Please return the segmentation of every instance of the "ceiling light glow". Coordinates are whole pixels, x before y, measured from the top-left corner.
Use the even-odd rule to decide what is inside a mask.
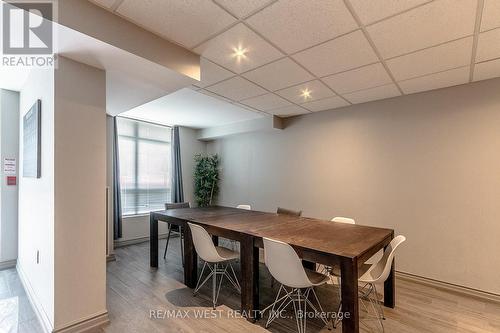
[[[311,92],[310,90],[306,88],[307,89],[302,90],[302,94],[301,95],[304,99],[308,99],[311,98]]]
[[[246,54],[248,50],[247,49],[242,47],[243,46],[238,46],[237,48],[233,48],[234,54],[233,52],[233,56],[237,58],[238,60],[244,58],[246,58]]]

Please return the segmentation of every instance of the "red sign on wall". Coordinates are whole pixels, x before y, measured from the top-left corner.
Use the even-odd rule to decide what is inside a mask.
[[[17,182],[17,177],[15,176],[7,176],[7,185],[10,186],[15,186]]]

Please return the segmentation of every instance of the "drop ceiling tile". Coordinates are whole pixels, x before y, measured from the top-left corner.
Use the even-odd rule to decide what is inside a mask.
[[[481,31],[483,31],[495,28],[500,27],[500,1],[496,0],[485,0],[484,4],[482,17],[481,24]]]
[[[329,97],[336,96],[328,87],[318,80],[311,81],[291,87],[280,90],[275,93],[297,104],[299,104]],[[303,91],[308,90],[310,93],[310,97],[307,98],[303,96]]]
[[[196,91],[198,92],[208,96],[215,98],[219,100],[221,100],[225,102],[232,103],[232,100],[217,94],[204,89],[200,89]]]
[[[463,84],[469,82],[470,66],[450,70],[425,76],[403,81],[398,83],[401,88],[405,94],[408,94],[431,90]]]
[[[471,59],[473,39],[472,37],[462,39],[413,53],[395,58],[386,61],[387,65],[397,81],[399,81],[415,77],[425,75],[471,64]]]
[[[117,10],[119,14],[139,24],[147,29],[164,37],[185,46],[189,48],[193,47],[236,21],[237,20],[221,8],[211,1],[188,0],[178,1],[150,0],[146,1],[124,0]]]
[[[240,23],[230,29],[210,40],[195,48],[194,51],[214,62],[237,73],[241,73],[252,69],[270,62],[282,57],[283,54],[244,25]],[[239,48],[246,50],[245,56],[239,59],[234,55],[235,49]]]
[[[359,30],[349,34],[319,45],[307,50],[301,52],[294,55],[293,58],[303,65],[316,75],[321,77],[358,67],[378,61],[378,58],[362,32]]]
[[[243,104],[237,102],[233,103],[233,104],[244,109],[260,114],[264,115],[268,115],[268,113],[258,110]]]
[[[477,49],[476,58],[476,62],[479,62],[489,60],[500,57],[500,28],[493,30],[479,34]]]
[[[287,87],[313,79],[314,77],[301,67],[289,58],[284,58],[251,71],[243,74],[244,77],[272,91],[273,91]]]
[[[500,77],[500,59],[496,59],[496,60],[489,61],[478,64],[475,65],[475,68],[473,80],[476,81],[484,80],[493,78]]]
[[[475,22],[477,1],[465,0],[442,0],[435,1],[367,27],[368,32],[384,59],[414,51],[473,34]]]
[[[260,95],[265,94],[267,91],[245,79],[241,77],[235,77],[219,83],[206,88],[207,90],[230,99],[234,101],[238,101],[252,97]]]
[[[366,66],[345,72],[323,78],[323,81],[338,93],[341,94],[366,89],[391,83],[392,81],[386,70],[381,63],[378,63]]]
[[[390,84],[383,86],[377,87],[355,92],[343,95],[343,97],[352,103],[356,104],[361,103],[393,97],[401,95],[395,84]]]
[[[90,1],[103,7],[110,8],[115,4],[117,0],[90,0]]]
[[[333,109],[350,105],[350,104],[345,101],[345,100],[338,96],[334,96],[336,97],[332,97],[324,99],[314,101],[302,104],[302,106],[309,110],[310,111],[315,112]]]
[[[291,105],[291,103],[284,99],[274,94],[270,93],[268,94],[259,96],[248,99],[242,100],[240,103],[262,111],[266,111]]]
[[[263,7],[267,5],[273,1],[271,0],[213,0],[222,6],[238,18],[242,18]]]
[[[304,114],[308,114],[311,113],[307,110],[299,106],[293,105],[282,108],[274,109],[273,110],[269,110],[268,113],[278,116],[283,117],[287,117]]]
[[[296,0],[288,0],[286,1],[278,1],[246,20],[247,23],[288,54],[299,51],[353,30],[357,28],[357,24],[342,0],[316,0],[312,1]]]
[[[430,1],[431,0],[360,0],[350,0],[351,3],[355,11],[361,20],[364,24],[368,24],[393,15]]]
[[[235,75],[235,74],[206,59],[202,57],[200,58],[201,76],[201,81],[196,83],[195,85],[201,87],[205,87],[221,81],[225,79],[229,78]]]

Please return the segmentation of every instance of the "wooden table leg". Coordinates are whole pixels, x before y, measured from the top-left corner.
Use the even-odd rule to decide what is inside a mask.
[[[198,261],[197,254],[194,246],[190,229],[187,226],[182,228],[184,235],[184,284],[190,288],[195,288],[197,283],[198,269],[197,265]]]
[[[150,266],[153,267],[158,267],[158,220],[154,218],[154,214],[150,214]]]
[[[390,274],[388,278],[384,283],[384,306],[392,308],[396,307],[395,306],[395,258],[392,263],[391,270]],[[392,234],[392,238],[394,238],[394,231]],[[384,250],[388,247],[386,246]]]
[[[254,246],[253,236],[245,236],[245,238],[241,240],[241,251],[240,255],[241,267],[241,310],[243,314],[248,320],[253,322],[259,318],[259,249]]]
[[[359,333],[359,314],[358,291],[358,270],[357,259],[343,258],[341,261],[341,288],[342,310],[344,317],[342,321],[342,333]]]
[[[390,274],[388,278],[384,283],[384,306],[391,308],[395,308],[395,268],[394,261],[393,261]]]

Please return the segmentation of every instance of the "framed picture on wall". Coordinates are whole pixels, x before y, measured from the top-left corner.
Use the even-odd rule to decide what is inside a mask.
[[[41,100],[37,100],[36,102],[26,114],[23,118],[23,177],[32,178],[41,178]]]

